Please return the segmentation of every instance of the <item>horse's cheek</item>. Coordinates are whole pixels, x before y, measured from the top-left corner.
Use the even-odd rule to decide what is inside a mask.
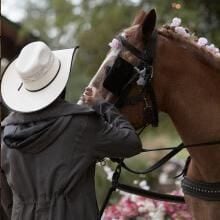
[[[120,111],[129,121],[134,127],[136,129],[138,129],[144,126],[145,120],[145,113],[143,109],[144,109],[144,104],[143,102],[139,102],[134,105],[129,105],[121,108]]]

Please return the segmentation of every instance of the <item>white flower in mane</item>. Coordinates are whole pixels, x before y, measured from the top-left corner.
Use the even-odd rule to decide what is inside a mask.
[[[191,35],[184,27],[180,26],[181,22],[182,22],[180,18],[174,17],[170,25],[168,26],[170,27],[178,34],[186,38],[190,38],[200,47],[204,47],[207,51],[211,53],[215,56],[216,56],[220,57],[220,52],[219,48],[218,48],[213,44],[208,45],[208,40],[206,38],[202,37],[200,37],[196,42],[195,37],[196,36]]]
[[[174,28],[176,29],[174,29],[176,33],[180,34],[182,36],[188,38],[186,37],[190,37],[190,35],[186,30],[186,29],[180,26],[176,27]]]
[[[200,47],[205,47],[207,51],[211,53],[216,56],[220,57],[220,53],[219,48],[218,48],[213,44],[208,45],[208,40],[206,38],[202,37],[200,37],[197,42],[197,45]]]
[[[214,44],[210,44],[212,45],[206,45],[206,48],[209,52],[214,53],[219,53],[219,48],[216,48]]]
[[[218,53],[219,51],[219,49],[214,46],[216,45],[212,44],[210,45],[206,45],[206,48],[209,52],[214,53]]]
[[[197,44],[200,46],[204,46],[208,44],[208,40],[206,38],[202,37],[201,36],[198,40]]]
[[[174,19],[173,17],[172,23],[169,25],[172,27],[176,27],[180,25],[181,23],[181,19],[176,17]]]

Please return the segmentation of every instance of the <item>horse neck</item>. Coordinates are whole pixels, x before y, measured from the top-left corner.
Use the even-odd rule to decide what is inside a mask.
[[[167,113],[171,118],[182,139],[185,144],[202,143],[213,141],[220,140],[220,103],[219,94],[220,76],[217,70],[206,64],[197,58],[190,50],[187,45],[181,44],[165,37],[159,35],[157,50],[157,54],[155,66],[155,72],[153,84],[158,102],[159,109]],[[194,163],[197,163],[197,167],[202,168],[197,173],[196,178],[204,179],[209,178],[206,174],[209,168],[217,171],[212,180],[217,178],[220,182],[220,176],[219,171],[215,169],[216,163],[220,158],[219,148],[214,148],[209,146],[197,149],[188,149]],[[207,160],[207,155],[211,160],[208,165],[203,162]]]

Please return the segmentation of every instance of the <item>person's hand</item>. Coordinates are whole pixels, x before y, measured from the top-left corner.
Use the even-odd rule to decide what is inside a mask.
[[[84,91],[82,98],[82,101],[87,104],[92,106],[98,102],[104,100],[103,96],[102,95],[98,89],[94,87],[87,87]]]

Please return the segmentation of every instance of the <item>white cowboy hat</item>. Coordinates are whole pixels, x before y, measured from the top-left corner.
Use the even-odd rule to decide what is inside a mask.
[[[11,109],[15,111],[27,113],[41,110],[49,105],[61,94],[67,83],[70,72],[73,59],[76,51],[78,47],[68,49],[53,51],[43,42],[38,41],[29,44],[24,47],[17,58],[12,62],[9,65],[3,73],[1,84],[1,93],[4,103]]]

